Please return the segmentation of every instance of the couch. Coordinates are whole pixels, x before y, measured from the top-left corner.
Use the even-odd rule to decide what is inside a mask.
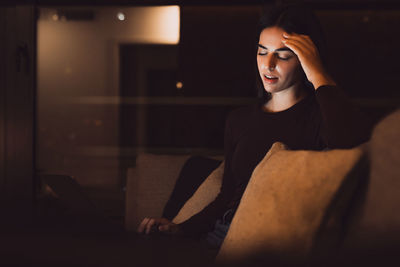
[[[338,149],[326,151],[288,151],[283,143],[275,143],[254,171],[235,215],[228,233],[216,259],[217,263],[230,265],[252,262],[258,264],[265,261],[283,264],[303,263],[320,265],[323,260],[325,265],[351,265],[358,261],[364,264],[379,265],[386,260],[394,261],[400,242],[400,214],[397,210],[400,202],[400,108],[386,117],[376,124],[369,142],[350,149]],[[135,231],[143,217],[160,217],[164,206],[171,194],[180,170],[191,155],[162,155],[142,154],[137,157],[136,167],[128,170],[127,181],[125,226],[127,231]],[[218,193],[221,184],[223,169],[223,163],[210,174],[181,209],[173,221],[179,223],[196,213],[213,200]]]

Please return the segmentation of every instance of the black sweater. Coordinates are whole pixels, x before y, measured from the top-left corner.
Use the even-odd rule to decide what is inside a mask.
[[[370,122],[351,104],[338,87],[334,86],[321,86],[315,93],[309,95],[288,109],[280,112],[269,113],[262,110],[262,103],[232,111],[226,120],[224,145],[225,149],[225,166],[223,180],[220,192],[216,199],[200,212],[179,225],[187,235],[201,235],[212,230],[217,219],[221,217],[227,209],[237,207],[254,169],[263,158],[274,142],[281,141],[291,149],[296,150],[321,150],[327,148],[349,148],[360,144],[368,140],[372,126]]]

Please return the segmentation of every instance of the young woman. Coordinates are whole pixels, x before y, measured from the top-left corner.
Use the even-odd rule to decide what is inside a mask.
[[[253,170],[266,154],[274,142],[279,141],[284,143],[291,149],[323,150],[329,148],[350,148],[368,140],[372,125],[349,102],[327,72],[323,62],[325,58],[324,41],[320,25],[315,15],[308,9],[295,6],[287,6],[274,9],[265,14],[260,21],[257,57],[258,74],[264,97],[260,104],[232,111],[227,120],[225,131],[225,166],[222,186],[218,197],[200,212],[185,222],[178,225],[165,218],[145,218],[137,231],[149,233],[153,225],[157,225],[159,231],[171,233],[180,233],[199,236],[213,231],[217,220],[232,211],[227,221],[228,225],[246,187]]]

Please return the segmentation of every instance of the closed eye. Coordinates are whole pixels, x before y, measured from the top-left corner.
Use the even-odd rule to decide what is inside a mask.
[[[258,51],[258,55],[266,55],[269,53],[265,50],[261,49]]]
[[[293,56],[293,51],[286,47],[281,47],[283,48],[279,48],[272,52],[274,53],[274,54],[278,59],[286,61],[292,58]],[[258,43],[257,48],[258,46],[258,50],[257,54],[261,56],[264,56],[268,54],[268,49],[264,46]]]
[[[274,54],[278,59],[286,61],[292,58],[292,56],[290,55],[280,55],[276,53],[274,53]],[[267,55],[269,53],[266,51],[262,51],[262,50],[258,52],[258,55],[263,56]]]
[[[278,56],[278,59],[287,61],[288,60],[293,56]]]

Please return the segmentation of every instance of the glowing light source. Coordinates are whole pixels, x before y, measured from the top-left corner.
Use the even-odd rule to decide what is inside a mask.
[[[178,89],[182,89],[183,87],[183,83],[181,82],[177,82],[176,85],[177,90]]]
[[[118,12],[117,15],[118,20],[123,21],[127,18],[126,17],[124,13],[120,12]]]
[[[179,43],[180,35],[179,28],[180,30],[180,10],[179,6],[166,6],[164,7],[150,7],[148,15],[145,21],[148,26],[147,30],[151,32],[154,37],[157,43],[162,43],[175,44]]]
[[[58,21],[59,19],[59,15],[58,14],[54,14],[52,17],[53,21]]]

